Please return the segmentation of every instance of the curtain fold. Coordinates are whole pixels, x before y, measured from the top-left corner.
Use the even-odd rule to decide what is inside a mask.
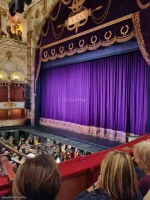
[[[61,121],[61,123],[65,123],[64,126],[70,126],[70,123],[83,126],[95,127],[99,128],[115,130],[141,135],[145,134],[147,103],[147,71],[148,67],[140,52],[134,52],[126,54],[110,57],[72,65],[45,70],[41,72],[41,118],[43,119]]]

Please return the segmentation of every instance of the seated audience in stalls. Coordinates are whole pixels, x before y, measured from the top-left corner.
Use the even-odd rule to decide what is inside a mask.
[[[142,193],[143,197],[147,194],[150,189],[150,141],[142,141],[142,142],[135,144],[133,148],[133,152],[134,156],[133,158],[134,160],[137,164],[139,168],[143,171],[144,171],[145,175],[145,176],[140,179],[138,183],[138,188],[141,193]]]
[[[108,153],[104,159],[101,166],[100,175],[96,183],[91,186],[90,188],[78,195],[75,199],[76,200],[142,200],[143,198],[141,194],[137,189],[137,184],[136,175],[134,169],[133,162],[129,155],[123,152],[115,151],[111,151],[113,152]]]
[[[60,174],[56,163],[53,158],[49,157],[51,156],[46,155],[42,154],[44,155],[39,155],[34,158],[27,159],[23,164],[19,167],[14,180],[12,190],[13,195],[15,198],[15,200],[19,199],[24,198],[28,200],[55,200],[57,194],[60,188]]]
[[[14,138],[11,136],[10,136],[7,142],[8,142],[8,146],[9,145],[12,147],[14,147]]]
[[[38,137],[36,136],[34,136],[34,146],[37,146],[39,144],[38,139]]]

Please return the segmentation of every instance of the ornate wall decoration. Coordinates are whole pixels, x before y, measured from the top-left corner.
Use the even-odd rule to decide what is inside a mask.
[[[2,69],[8,73],[9,74],[14,73],[12,72],[16,71],[17,67],[16,63],[10,60],[5,60],[7,61],[4,61],[2,65]]]
[[[14,57],[16,57],[22,61],[22,62],[26,63],[27,57],[26,59],[26,55],[20,54],[15,54]]]
[[[35,15],[35,19],[38,19],[40,15],[40,11],[38,10],[36,10]]]
[[[7,51],[6,53],[6,57],[7,57],[9,61],[12,57],[13,56],[11,51]]]
[[[6,26],[7,33],[9,38],[11,38],[17,40],[22,41],[23,30],[24,28],[22,22],[22,16],[21,16],[17,13],[16,15],[12,17],[13,16],[9,16],[8,18],[8,22]]]
[[[25,12],[23,17],[25,18],[23,19],[27,19],[27,15],[28,17],[27,12]]]
[[[25,119],[19,119],[17,120],[0,120],[0,127],[13,126],[24,125],[25,121]]]
[[[3,17],[7,17],[7,12],[4,10],[3,9],[1,13]]]
[[[16,107],[16,103],[10,102],[8,102],[4,104],[5,109],[6,108],[9,108]]]
[[[24,108],[24,102],[11,102],[3,103],[5,102],[0,102],[0,109],[13,108]]]

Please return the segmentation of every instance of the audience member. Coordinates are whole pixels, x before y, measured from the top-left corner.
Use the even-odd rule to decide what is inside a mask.
[[[135,144],[133,148],[134,160],[137,164],[139,168],[143,171],[144,171],[145,175],[145,176],[140,179],[138,183],[138,187],[144,198],[145,194],[146,195],[150,188],[150,141],[142,141],[142,142]]]
[[[59,170],[58,170],[56,162],[50,156],[46,155],[39,155],[34,158],[28,159],[18,168],[15,179],[13,183],[13,187],[12,189],[13,195],[16,200],[24,197],[28,200],[55,200],[57,194],[60,188],[60,177]]]
[[[141,194],[137,189],[137,184],[136,175],[134,169],[133,162],[129,155],[123,152],[115,151],[111,151],[113,152],[108,153],[102,163],[101,168],[101,174],[99,177],[98,181],[94,184],[87,190],[78,195],[75,199],[76,200],[142,200],[143,198]]]

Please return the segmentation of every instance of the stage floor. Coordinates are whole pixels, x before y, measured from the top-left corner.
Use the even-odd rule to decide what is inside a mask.
[[[102,151],[109,148],[117,146],[121,144],[120,142],[113,141],[106,139],[99,138],[91,136],[79,134],[74,132],[68,131],[61,129],[47,127],[41,126],[16,126],[14,127],[2,127],[1,126],[0,131],[19,130],[26,132],[30,134],[37,135],[48,139],[52,139],[56,141],[58,140],[59,142],[63,144],[70,145],[79,149],[93,153],[95,152]]]

